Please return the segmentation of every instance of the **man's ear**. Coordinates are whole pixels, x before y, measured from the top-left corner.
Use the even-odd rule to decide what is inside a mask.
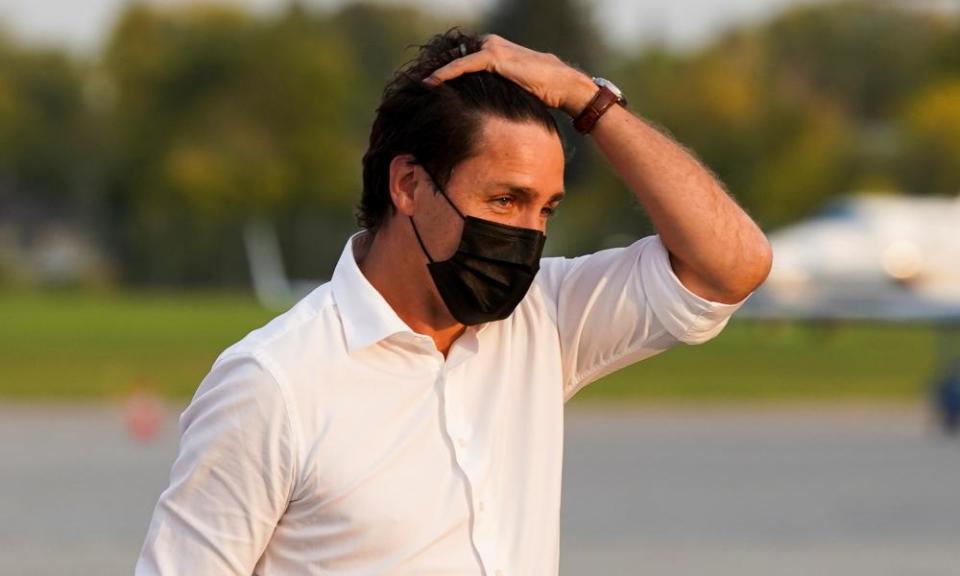
[[[394,156],[389,165],[389,191],[393,204],[400,215],[409,216],[413,215],[415,194],[418,182],[415,168],[417,164],[415,159],[410,153]]]

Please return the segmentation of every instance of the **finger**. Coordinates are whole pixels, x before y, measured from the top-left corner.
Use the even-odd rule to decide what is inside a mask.
[[[431,75],[424,79],[424,82],[435,86],[464,74],[487,70],[491,63],[491,60],[489,52],[483,50],[458,58],[434,71]]]

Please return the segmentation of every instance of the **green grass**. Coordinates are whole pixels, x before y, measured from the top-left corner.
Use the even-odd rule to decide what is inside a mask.
[[[934,329],[926,326],[864,325],[819,326],[738,322],[734,320],[716,339],[699,346],[681,346],[613,374],[584,388],[576,398],[584,400],[607,400],[736,401],[785,401],[852,400],[902,401],[923,399],[936,362],[937,338]]]
[[[105,294],[62,293],[56,294],[0,294],[0,397],[8,399],[108,399],[144,386],[176,400],[188,400],[220,351],[276,314],[260,308],[250,296],[223,294]],[[916,326],[847,326],[833,328],[733,323],[715,341],[696,347],[683,346],[623,370],[587,387],[577,395],[578,401],[652,401],[877,400],[890,401],[917,400],[923,396],[935,359],[936,336],[931,328]]]
[[[272,313],[260,308],[251,297],[219,294],[163,295],[97,295],[65,293],[61,294],[5,294],[0,297],[0,396],[11,398],[51,399],[104,398],[120,395],[138,388],[148,388],[170,397],[189,398],[220,351],[270,318]]]

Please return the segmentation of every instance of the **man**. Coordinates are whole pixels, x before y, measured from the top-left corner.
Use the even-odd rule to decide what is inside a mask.
[[[454,31],[434,37],[389,84],[378,109],[364,163],[361,232],[349,240],[332,278],[287,312],[222,353],[180,419],[181,443],[168,488],[160,497],[137,568],[137,574],[522,574],[557,574],[564,403],[588,382],[680,343],[700,343],[718,334],[734,310],[766,277],[772,257],[764,235],[705,169],[680,147],[629,112],[614,90],[548,54],[535,52],[493,35],[480,38]],[[649,214],[659,233],[628,246],[572,259],[540,257],[548,218],[562,198],[564,158],[556,126],[546,107],[562,108],[591,137]]]

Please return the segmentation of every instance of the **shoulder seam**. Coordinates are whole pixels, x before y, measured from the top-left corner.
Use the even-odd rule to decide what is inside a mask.
[[[294,320],[290,326],[285,327],[283,331],[273,334],[259,342],[254,346],[249,349],[251,354],[259,354],[263,348],[280,338],[293,329],[301,326],[310,320],[314,319],[329,308],[334,308],[336,304],[332,297],[325,295],[323,304],[318,307],[312,306],[311,303],[306,303],[309,307],[310,313]],[[330,291],[328,287],[327,291],[328,295]]]

